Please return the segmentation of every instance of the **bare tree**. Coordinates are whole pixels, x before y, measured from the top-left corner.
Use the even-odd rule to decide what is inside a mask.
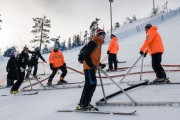
[[[158,7],[154,8],[153,8],[151,13],[152,15],[150,16],[154,16],[159,12],[160,8]]]
[[[50,43],[49,40],[49,38],[48,33],[50,32],[49,28],[51,27],[50,22],[51,24],[50,19],[46,19],[48,18],[44,15],[42,18],[33,18],[33,20],[35,24],[32,28],[34,29],[31,31],[35,36],[35,38],[29,42],[33,43],[36,42],[40,42],[40,45],[39,46],[41,51],[41,44],[44,43]]]

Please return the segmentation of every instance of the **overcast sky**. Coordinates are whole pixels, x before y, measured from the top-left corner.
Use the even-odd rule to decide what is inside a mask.
[[[66,40],[76,34],[80,34],[83,35],[85,30],[89,31],[89,27],[92,21],[96,18],[100,18],[99,25],[100,29],[104,27],[106,31],[110,29],[110,19],[109,4],[109,0],[0,0],[0,18],[3,22],[0,25],[2,29],[0,31],[0,48],[3,49],[7,47],[12,47],[10,46],[20,44],[23,46],[28,43],[33,38],[33,34],[29,32],[31,31],[34,24],[32,18],[47,16],[47,18],[51,20],[50,38],[56,37],[60,34],[61,38]],[[127,17],[131,17],[135,14],[138,19],[145,17],[149,15],[152,9],[153,4],[153,0],[115,0],[112,4],[113,12],[113,24],[118,21],[121,25],[126,18]],[[175,9],[180,6],[180,0],[168,0],[168,8]],[[155,0],[155,6],[162,7],[167,0]]]

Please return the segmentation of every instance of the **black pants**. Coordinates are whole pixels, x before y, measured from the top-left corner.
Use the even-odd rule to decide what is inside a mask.
[[[109,69],[113,69],[113,62],[114,64],[114,69],[117,69],[117,55],[115,54],[109,53],[108,60],[109,65]]]
[[[21,85],[23,82],[25,74],[25,72],[20,72],[20,70],[18,70],[18,79],[12,87],[11,90],[18,90]]]
[[[30,68],[31,66],[31,70],[32,70],[33,66],[34,67],[33,76],[36,76],[38,67],[38,63],[31,63]],[[28,78],[31,72],[31,71],[29,71],[28,71],[26,75],[27,79]]]
[[[60,69],[62,72],[61,76],[59,76],[64,78],[66,76],[67,72],[67,70],[65,66],[62,66],[58,68],[54,68],[51,75],[50,76],[50,77],[52,80],[57,72],[57,69]]]
[[[156,53],[151,55],[152,59],[152,67],[155,73],[157,78],[166,78],[166,74],[162,66],[161,67],[162,53]]]
[[[85,83],[81,97],[80,102],[79,104],[84,106],[88,106],[90,104],[91,100],[91,99],[96,88],[97,82],[96,75],[95,77],[96,73],[95,75],[96,72],[94,70],[90,70],[86,69],[85,71],[84,69],[85,79]]]

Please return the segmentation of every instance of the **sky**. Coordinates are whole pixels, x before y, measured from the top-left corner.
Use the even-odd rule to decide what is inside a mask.
[[[64,39],[66,40],[74,35],[79,34],[83,36],[85,30],[89,31],[89,27],[91,23],[96,18],[100,18],[99,25],[100,28],[104,28],[106,31],[110,29],[110,7],[109,0],[0,0],[0,18],[4,22],[0,23],[1,28],[0,33],[0,43],[1,41],[0,47],[2,51],[8,47],[15,45],[21,48],[26,44],[31,46],[35,44],[28,42],[33,39],[34,35],[30,32],[34,24],[32,18],[47,16],[47,18],[51,20],[51,26],[49,34],[50,38],[55,38],[60,35],[61,37],[60,41]],[[133,18],[131,17],[136,14],[137,19],[149,16],[153,5],[152,0],[114,0],[112,4],[113,18],[113,25],[118,21],[121,25],[127,17]],[[175,9],[180,6],[180,0],[172,0],[168,2],[168,8]],[[167,0],[155,0],[155,5],[160,7],[164,5]]]

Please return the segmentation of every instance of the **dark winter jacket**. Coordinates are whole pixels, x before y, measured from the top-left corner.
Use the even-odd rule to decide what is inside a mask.
[[[15,57],[13,54],[8,61],[6,68],[7,73],[8,71],[7,78],[8,79],[13,79],[13,80],[17,79],[17,69]]]
[[[44,59],[39,51],[29,51],[30,54],[32,54],[30,61],[32,63],[37,64],[38,62],[39,56],[41,59],[41,60],[45,62],[45,59]]]
[[[94,67],[98,67],[100,63],[101,55],[101,47],[104,41],[104,40],[97,36],[94,36],[96,37],[92,37],[94,38],[89,42],[87,47],[84,53],[84,58],[85,60],[83,62],[83,66],[84,70],[87,69],[92,69]]]
[[[19,71],[21,67],[25,69],[29,62],[29,55],[26,53],[22,51],[18,56],[17,54],[16,61],[17,68]]]

